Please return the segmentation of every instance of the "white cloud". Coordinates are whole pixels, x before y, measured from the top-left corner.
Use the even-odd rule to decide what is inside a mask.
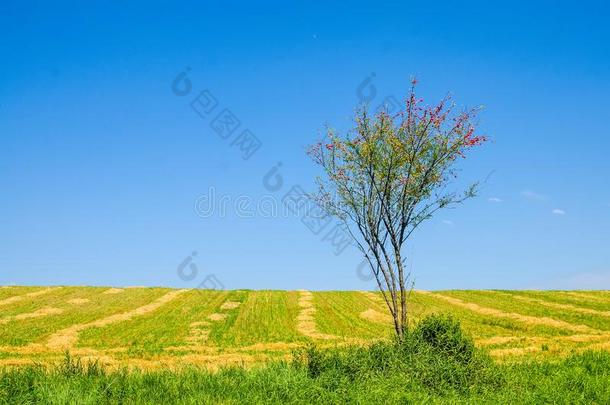
[[[536,201],[541,201],[545,199],[546,198],[542,195],[533,191],[529,190],[525,190],[520,192],[521,196],[529,200]]]
[[[449,220],[442,220],[442,223],[449,226],[453,226],[455,225],[453,221]]]
[[[499,203],[503,201],[499,198],[495,197],[492,197],[488,199],[489,202],[498,203]]]
[[[563,210],[558,208],[556,208],[552,210],[552,213],[556,215],[564,215],[567,213]]]

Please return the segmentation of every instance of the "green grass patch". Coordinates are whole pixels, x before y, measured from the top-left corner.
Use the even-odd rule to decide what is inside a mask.
[[[610,330],[610,318],[602,317],[596,315],[579,313],[563,309],[554,308],[542,305],[538,303],[525,301],[516,299],[507,294],[504,294],[493,291],[442,291],[441,294],[461,299],[463,301],[475,303],[481,306],[497,309],[506,312],[516,313],[522,315],[537,317],[545,317],[554,319],[577,325],[584,325],[594,329],[605,330]],[[574,334],[575,332],[570,330],[558,328],[549,327],[545,334],[561,334],[565,335]]]
[[[41,342],[55,332],[75,324],[85,323],[121,312],[130,310],[149,303],[171,290],[158,288],[134,289],[127,289],[119,294],[102,294],[105,289],[68,287],[54,292],[48,298],[44,295],[36,298],[29,304],[37,308],[45,306],[56,306],[65,310],[61,315],[13,321],[0,328],[0,345],[22,346],[34,342]],[[71,298],[88,298],[88,302],[76,305],[66,302]],[[20,312],[26,309],[21,307]]]
[[[299,293],[295,291],[252,291],[247,293],[246,298],[238,309],[238,314],[233,324],[223,337],[238,346],[246,346],[259,343],[292,342],[300,342],[307,339],[297,331],[297,317],[299,312],[298,299]]]
[[[392,331],[392,327],[391,323],[383,324],[367,320],[361,317],[361,313],[372,308],[370,301],[365,298],[362,294],[357,292],[337,291],[330,292],[313,292],[313,300],[316,310],[314,318],[316,323],[317,331],[321,333],[335,335],[342,337],[371,338],[387,337],[391,335]]]
[[[44,287],[38,287],[16,286],[6,286],[0,288],[0,301],[13,297],[41,290]],[[0,308],[4,308],[4,306],[0,306]]]
[[[99,349],[105,349],[117,347],[128,347],[131,355],[136,356],[144,354],[160,353],[165,347],[185,345],[190,331],[192,322],[206,321],[208,316],[217,310],[222,303],[229,297],[230,293],[212,290],[192,290],[178,296],[172,301],[162,306],[157,310],[145,315],[135,317],[130,320],[116,323],[100,328],[93,328],[83,331],[80,336],[79,347],[91,347]]]

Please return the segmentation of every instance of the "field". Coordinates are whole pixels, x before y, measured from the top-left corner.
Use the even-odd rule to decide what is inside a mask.
[[[47,287],[1,287],[0,294],[0,367],[13,367],[31,364],[53,364],[61,361],[66,351],[83,359],[95,359],[109,368],[136,368],[144,370],[175,369],[196,365],[214,370],[226,365],[254,366],[274,360],[289,359],[294,349],[316,342],[320,347],[341,347],[347,345],[362,345],[392,334],[391,323],[380,295],[374,292],[245,291],[181,290],[158,288]],[[462,326],[473,338],[477,346],[486,348],[491,357],[502,363],[517,363],[533,360],[557,361],[575,352],[590,350],[610,350],[610,292],[606,291],[414,291],[410,300],[411,321],[415,323],[429,313],[451,313],[461,321]]]

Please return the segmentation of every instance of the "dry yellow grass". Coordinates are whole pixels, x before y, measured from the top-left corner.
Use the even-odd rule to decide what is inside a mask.
[[[221,310],[229,310],[234,309],[240,306],[241,303],[239,302],[232,301],[228,301],[224,303],[220,306]]]
[[[116,288],[111,288],[105,291],[104,290],[104,294],[119,294],[124,292],[125,291],[124,289]]]
[[[366,320],[368,320],[374,322],[385,324],[387,324],[392,321],[391,317],[388,313],[384,313],[377,311],[373,309],[367,309],[367,310],[360,313],[360,317]]]
[[[70,304],[76,305],[80,305],[85,304],[90,302],[90,300],[85,298],[74,298],[76,299],[71,299],[67,301]]]
[[[44,307],[29,313],[25,313],[8,317],[0,318],[0,325],[6,324],[13,321],[17,321],[22,320],[42,317],[50,315],[57,315],[62,313],[63,311],[62,309],[50,307]]]
[[[297,328],[300,333],[310,338],[317,339],[336,339],[337,336],[319,333],[317,330],[314,315],[316,311],[313,302],[313,294],[309,291],[300,291],[298,303],[300,310],[297,320]]]
[[[208,318],[212,321],[221,321],[227,318],[227,314],[219,313],[214,313],[208,316]]]

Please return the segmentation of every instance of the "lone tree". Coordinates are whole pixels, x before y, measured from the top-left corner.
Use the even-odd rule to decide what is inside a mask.
[[[475,195],[477,187],[476,182],[463,192],[450,192],[445,189],[457,177],[456,162],[466,156],[467,152],[487,140],[485,136],[475,135],[475,121],[477,109],[458,111],[449,96],[433,106],[427,106],[415,95],[416,82],[414,78],[402,111],[392,115],[384,111],[372,116],[363,108],[356,112],[354,129],[342,136],[329,128],[326,140],[310,146],[308,152],[314,162],[323,168],[325,174],[318,178],[319,191],[313,196],[323,210],[339,219],[345,226],[368,262],[393,319],[395,331],[399,340],[404,337],[408,323],[407,298],[411,291],[410,275],[406,270],[404,248],[408,239],[419,225],[434,214],[437,210],[454,206]]]

